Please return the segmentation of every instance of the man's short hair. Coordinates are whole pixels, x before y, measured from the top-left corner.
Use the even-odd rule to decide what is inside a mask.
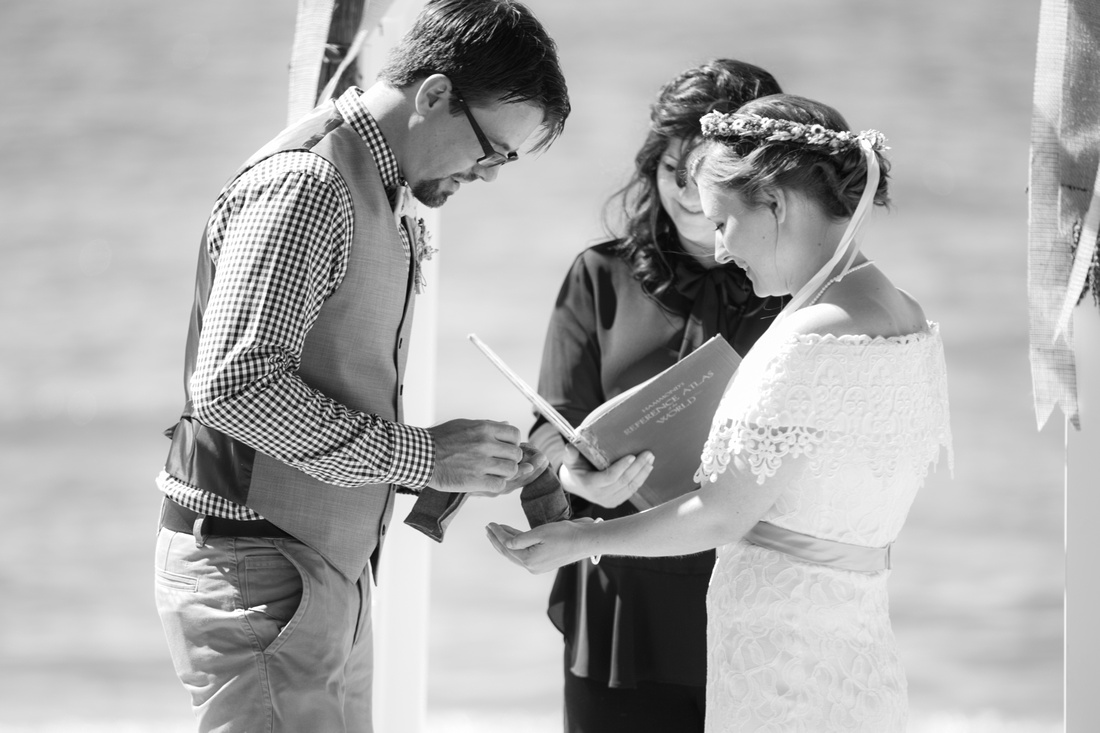
[[[496,103],[532,103],[543,110],[542,134],[534,146],[535,151],[546,147],[561,133],[570,109],[566,84],[558,61],[556,45],[526,6],[513,0],[429,0],[412,27],[393,50],[379,74],[380,79],[397,88],[405,88],[435,73],[447,75],[468,104],[486,106]],[[452,102],[451,114],[460,114],[462,109]]]

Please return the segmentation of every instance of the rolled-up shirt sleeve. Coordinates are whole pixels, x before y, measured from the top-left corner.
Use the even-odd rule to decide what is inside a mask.
[[[297,373],[305,340],[324,302],[339,286],[346,271],[352,224],[351,194],[331,163],[309,153],[283,153],[264,161],[239,178],[214,209],[208,228],[208,254],[215,264],[215,274],[203,320],[196,365],[190,384],[197,419],[323,482],[341,486],[392,483],[415,489],[423,488],[431,478],[434,461],[434,443],[426,430],[393,422],[340,404],[306,383]]]

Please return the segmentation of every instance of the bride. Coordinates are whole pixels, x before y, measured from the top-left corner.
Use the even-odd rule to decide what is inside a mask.
[[[889,621],[886,584],[890,569],[890,548],[930,467],[951,443],[943,349],[937,325],[927,321],[919,304],[858,251],[858,233],[869,210],[888,201],[884,138],[875,131],[853,134],[840,114],[826,105],[793,95],[775,95],[751,101],[732,114],[710,113],[701,120],[705,138],[692,163],[705,214],[716,227],[715,257],[745,269],[758,296],[793,294],[791,302],[743,361],[715,414],[696,476],[700,489],[643,513],[605,522],[558,522],[524,532],[492,523],[487,530],[498,551],[536,574],[600,554],[663,557],[719,548],[708,594],[707,732],[802,731],[905,731],[907,712],[906,681]]]

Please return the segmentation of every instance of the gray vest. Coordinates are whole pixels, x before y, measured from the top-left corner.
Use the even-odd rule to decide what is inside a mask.
[[[413,309],[411,271],[379,172],[366,144],[329,102],[283,132],[248,161],[237,176],[269,156],[282,151],[308,150],[332,162],[349,187],[353,204],[354,234],[346,275],[336,292],[322,305],[317,321],[305,339],[298,374],[306,383],[342,405],[396,422],[402,421],[401,395]],[[196,420],[188,391],[184,413],[174,429],[166,471],[186,483],[247,506],[320,553],[350,580],[356,580],[371,561],[377,570],[378,553],[392,513],[394,486],[373,484],[349,489],[321,482]],[[200,249],[195,300],[186,351],[185,390],[195,366],[203,315],[214,275],[204,236]]]

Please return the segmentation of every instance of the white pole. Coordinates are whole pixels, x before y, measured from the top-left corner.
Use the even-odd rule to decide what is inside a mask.
[[[375,663],[373,699],[375,728],[378,733],[422,733],[426,727],[428,656],[430,555],[431,540],[402,523],[413,503],[411,497],[398,496],[382,559],[379,582],[374,589],[373,604]],[[428,427],[435,422],[436,342],[439,283],[439,256],[437,252],[432,260],[423,262],[427,287],[417,296],[410,349],[405,378],[404,405],[406,424]],[[424,0],[395,0],[382,18],[380,30],[371,33],[360,66],[364,88],[372,84],[389,50],[409,28]],[[428,225],[433,246],[440,248],[439,212],[420,206],[420,214]],[[365,15],[371,16],[369,5]]]
[[[1097,519],[1100,515],[1100,315],[1096,310],[1091,294],[1087,294],[1084,302],[1075,309],[1073,325],[1081,431],[1075,430],[1066,420],[1066,568],[1064,651],[1065,677],[1065,716],[1067,733],[1093,733],[1100,720],[1100,698],[1095,689],[1100,676],[1100,585],[1100,533],[1097,529]]]

